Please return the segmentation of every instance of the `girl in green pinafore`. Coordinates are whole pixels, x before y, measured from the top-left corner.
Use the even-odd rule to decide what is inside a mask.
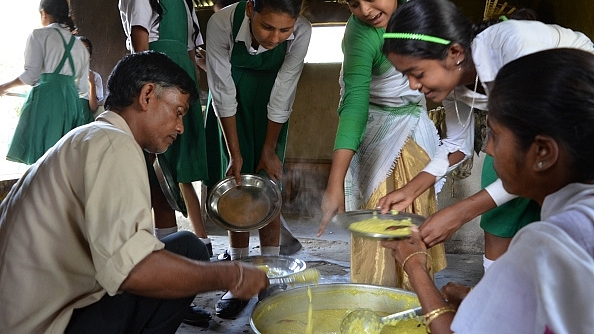
[[[149,49],[165,53],[170,58],[179,65],[197,82],[195,58],[195,48],[203,43],[192,1],[188,0],[119,0],[119,8],[124,32],[128,36],[127,47],[131,52],[141,52]],[[181,194],[177,187],[171,187],[178,206],[183,214],[189,217],[196,235],[209,247],[210,242],[203,224],[199,201],[191,182],[207,179],[208,174],[207,167],[203,116],[200,103],[196,102],[190,108],[187,114],[183,119],[184,131],[165,153],[160,154],[158,158],[162,168],[170,171],[174,180],[180,184]],[[175,213],[160,188],[153,168],[149,162],[148,169],[151,180],[151,194],[155,219],[156,235],[160,238],[178,230]]]
[[[192,0],[120,0],[118,5],[124,30],[127,37],[127,47],[132,52],[139,52],[151,49],[164,53],[187,72],[197,84],[197,69],[194,62],[196,46],[203,44]],[[200,102],[191,105],[183,119],[184,131],[165,152],[157,157],[162,170],[170,172],[173,180],[179,183],[179,187],[170,185],[178,209],[189,218],[196,234],[212,253],[212,245],[203,224],[199,200],[191,182],[207,179],[207,171],[204,126]],[[177,231],[177,221],[175,211],[166,198],[160,186],[152,164],[155,158],[146,154],[151,190],[151,199],[153,208],[156,236],[161,239]],[[198,307],[192,303],[184,313],[184,323],[207,328],[211,317],[210,313]]]
[[[77,29],[69,15],[69,7],[66,0],[43,0],[40,4],[41,21],[43,28],[35,29],[28,38],[25,51],[25,71],[18,77],[0,86],[0,95],[5,94],[9,89],[26,84],[34,86],[23,104],[20,118],[8,151],[7,160],[28,164],[32,164],[57,142],[65,134],[72,129],[85,123],[86,118],[79,100],[79,93],[85,93],[89,90],[88,81],[89,59],[85,46],[72,33]]]
[[[311,25],[301,14],[302,0],[251,0],[228,6],[212,15],[208,23],[206,41],[206,63],[213,110],[219,118],[226,142],[229,159],[226,173],[221,173],[220,178],[231,175],[240,183],[240,173],[264,173],[278,184],[281,179],[287,136],[287,123],[295,96],[297,83],[301,73],[311,34]],[[280,215],[271,223],[259,230],[261,255],[279,255],[279,241]],[[237,259],[249,255],[249,232],[229,232],[231,259]],[[227,318],[234,317],[247,303],[226,293],[217,304],[216,311],[219,317]]]

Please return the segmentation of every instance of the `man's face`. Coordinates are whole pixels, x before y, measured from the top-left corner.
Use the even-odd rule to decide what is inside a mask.
[[[155,92],[155,97],[149,105],[145,126],[144,137],[146,138],[143,149],[151,153],[163,153],[174,142],[178,135],[183,134],[184,128],[181,118],[187,113],[189,106],[189,94],[185,94],[181,92],[176,88],[157,88]]]

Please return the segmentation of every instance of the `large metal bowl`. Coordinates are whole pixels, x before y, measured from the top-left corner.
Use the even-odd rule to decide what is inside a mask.
[[[264,227],[275,217],[280,213],[281,207],[281,192],[277,185],[269,179],[258,175],[248,174],[241,174],[242,185],[238,186],[235,180],[232,176],[222,180],[213,186],[207,197],[207,211],[211,219],[220,226],[231,231],[245,232]]]
[[[420,226],[426,219],[426,217],[412,213],[402,212],[382,214],[375,210],[357,210],[353,211],[349,211],[338,214],[332,218],[332,223],[346,229],[353,223],[369,219],[376,218],[386,220],[397,220],[410,219],[413,224]],[[401,237],[395,237],[389,234],[373,233],[369,233],[350,231],[353,233],[365,237],[383,239],[397,239]],[[404,236],[401,238],[405,238],[409,236]]]
[[[412,292],[404,290],[373,285],[346,283],[340,284],[323,284],[316,286],[300,287],[280,292],[258,303],[251,313],[250,324],[255,333],[266,334],[273,332],[287,334],[295,332],[306,333],[295,324],[307,324],[307,316],[310,303],[307,290],[311,288],[312,310],[315,316],[316,311],[335,310],[353,310],[359,308],[366,308],[382,314],[390,314],[420,306],[417,296]],[[342,317],[335,318],[324,318],[324,326],[336,327],[335,332],[339,332]],[[316,330],[316,322],[314,321],[313,333],[326,333],[327,331]],[[424,327],[418,327],[421,333],[425,332]],[[280,331],[278,325],[282,327]]]
[[[295,273],[300,272],[306,269],[306,263],[299,259],[286,256],[252,256],[243,258],[238,261],[257,266],[264,266],[268,267],[267,274],[268,278],[274,278],[283,277]]]

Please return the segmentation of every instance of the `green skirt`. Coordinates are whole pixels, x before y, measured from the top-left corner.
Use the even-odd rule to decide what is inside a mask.
[[[506,238],[511,238],[523,227],[532,222],[540,221],[540,206],[534,201],[530,199],[518,197],[481,215],[480,226],[484,231],[496,236]],[[484,188],[493,182],[498,178],[493,167],[493,159],[490,155],[486,155],[482,171],[481,187]]]
[[[23,105],[18,123],[7,154],[7,160],[28,164],[33,164],[64,135],[74,128],[85,123],[85,120],[77,90],[72,77],[57,74],[45,73],[41,77],[37,85],[33,87]]]
[[[90,108],[89,104],[89,100],[82,98],[80,98],[81,107],[83,111],[83,124],[87,124],[94,121],[93,112]]]

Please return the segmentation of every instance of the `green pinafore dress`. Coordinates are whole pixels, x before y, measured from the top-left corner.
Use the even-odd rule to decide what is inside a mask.
[[[181,184],[206,179],[208,175],[207,166],[204,127],[201,104],[197,101],[189,107],[187,114],[183,117],[184,133],[178,136],[176,140],[164,153],[158,155],[159,163],[170,171],[174,180]],[[160,5],[164,8],[159,25],[159,40],[149,43],[149,49],[164,53],[187,72],[193,80],[197,82],[194,64],[188,55],[187,41],[189,31],[185,29],[187,20],[186,2],[182,0],[161,0]],[[150,181],[156,185],[158,182],[153,167],[148,168]],[[179,207],[186,208],[180,196],[181,203],[178,199]]]
[[[287,47],[286,40],[273,49],[256,55],[250,55],[244,42],[235,42],[230,61],[232,66],[231,73],[236,89],[236,97],[238,105],[236,115],[237,132],[243,161],[241,173],[254,173],[261,156],[261,152],[265,141],[268,121],[267,108],[271,92],[279,70],[284,61]],[[287,139],[288,123],[287,121],[282,128],[277,141],[276,153],[282,163],[284,162]],[[233,24],[233,36],[235,40],[245,16],[245,2],[240,2],[235,9]],[[226,164],[221,164],[219,180],[225,177]],[[220,152],[221,157],[226,157],[226,150],[223,146]],[[208,112],[213,112],[211,104]]]
[[[7,160],[28,164],[32,164],[57,142],[61,137],[74,128],[85,123],[83,112],[75,82],[75,75],[65,75],[59,74],[67,60],[74,74],[75,72],[74,63],[70,51],[74,45],[76,38],[72,35],[68,44],[59,30],[55,29],[62,39],[65,49],[64,54],[59,64],[53,73],[42,73],[36,85],[32,88],[23,105],[18,123],[7,154]]]

